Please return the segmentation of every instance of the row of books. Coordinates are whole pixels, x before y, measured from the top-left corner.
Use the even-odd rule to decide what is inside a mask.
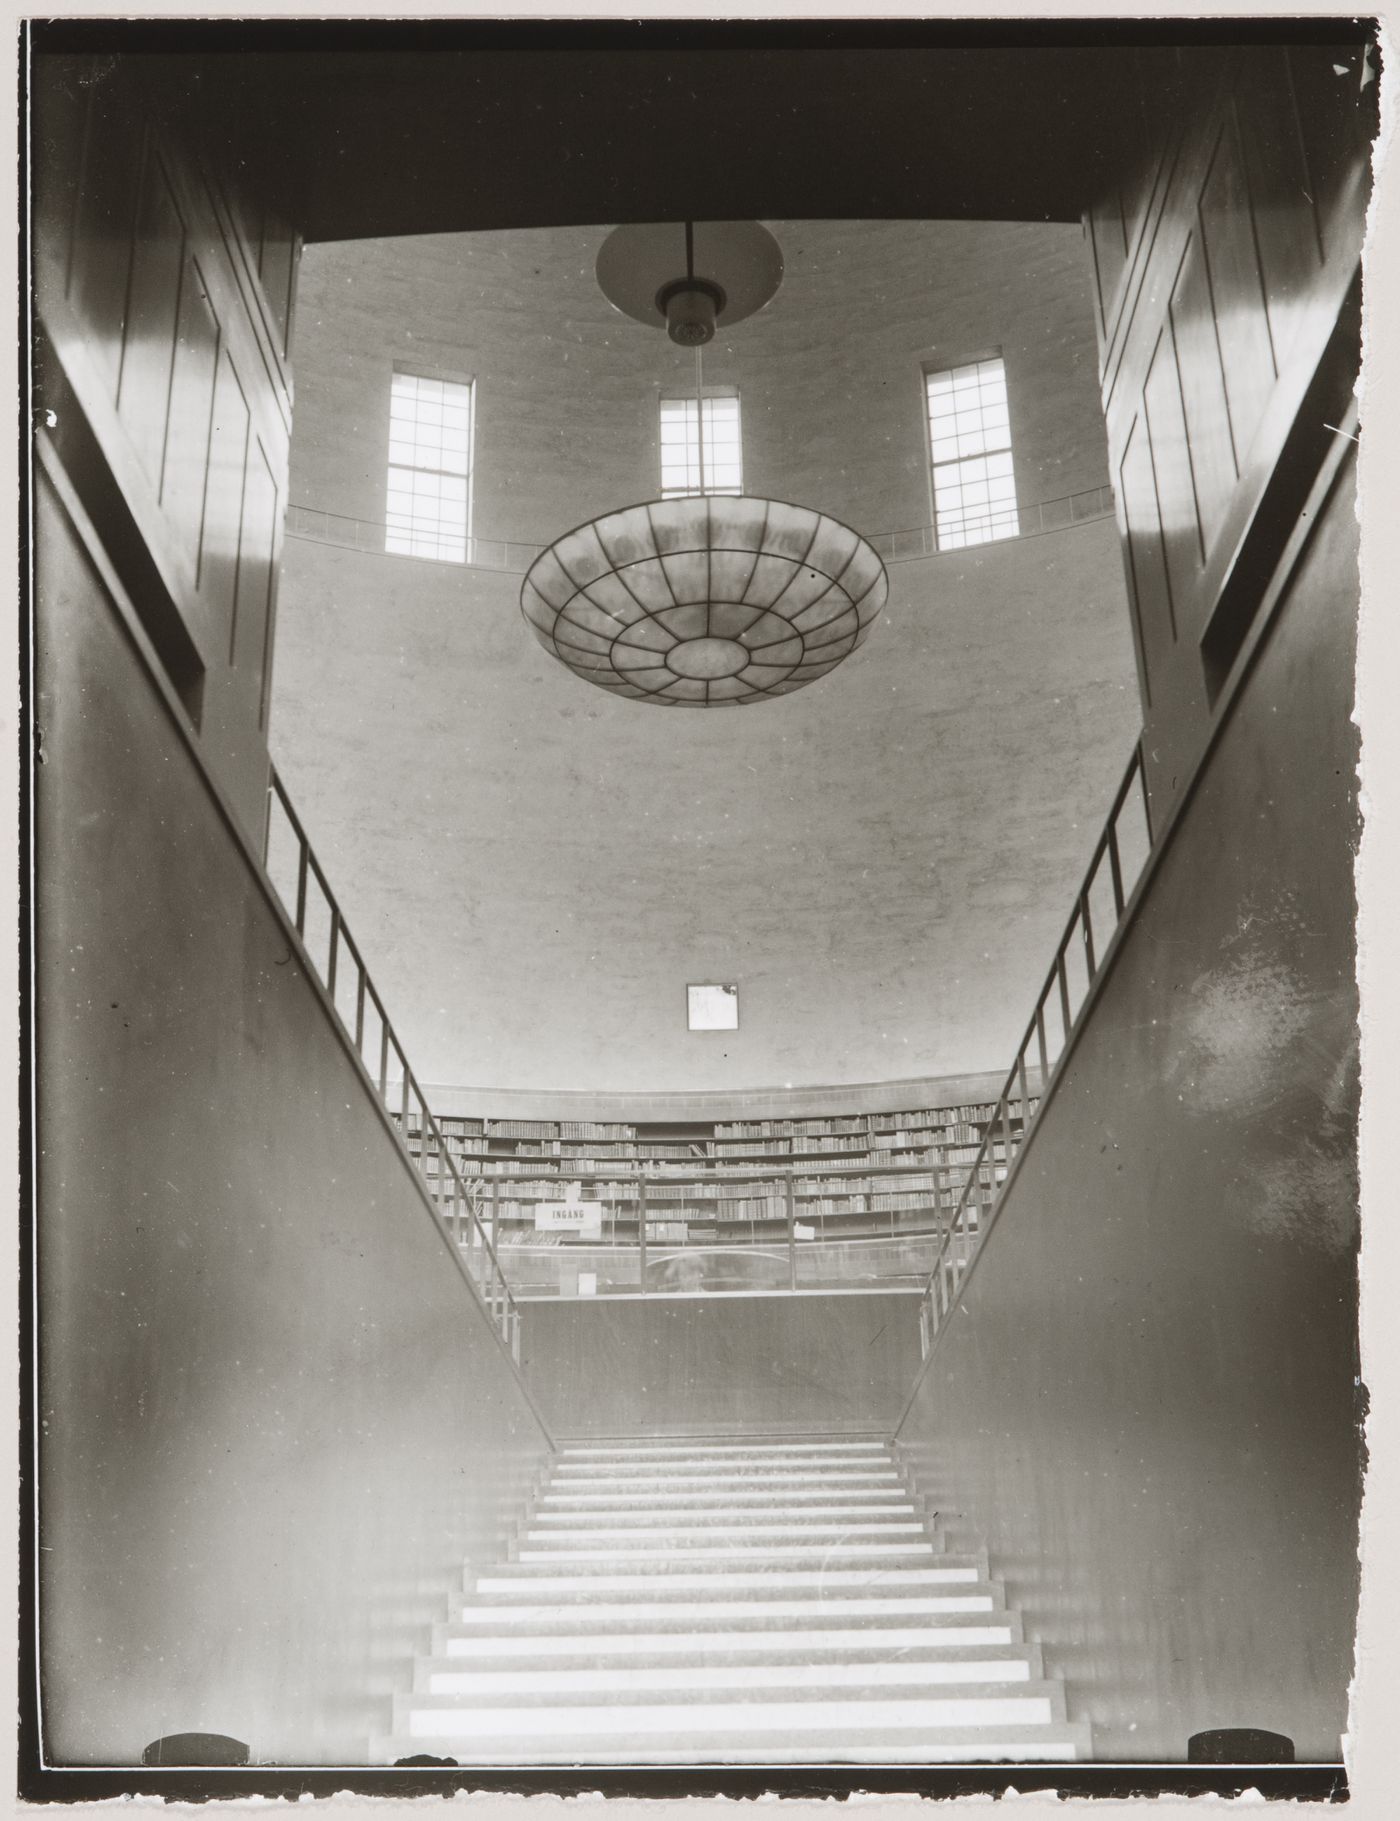
[[[723,1122],[715,1125],[716,1139],[742,1138],[747,1139],[798,1136],[832,1135],[863,1132],[868,1129],[868,1116],[849,1116],[829,1119],[785,1120],[764,1120],[744,1122]]]
[[[732,1141],[756,1141],[869,1136],[889,1132],[914,1132],[947,1138],[951,1134],[981,1137],[981,1128],[998,1114],[995,1103],[973,1103],[958,1106],[818,1119],[737,1121],[717,1122],[712,1137],[727,1149]],[[448,1114],[438,1122],[445,1135],[506,1140],[585,1141],[612,1150],[614,1154],[651,1156],[689,1156],[694,1145],[651,1141],[636,1124],[591,1121],[495,1120]]]

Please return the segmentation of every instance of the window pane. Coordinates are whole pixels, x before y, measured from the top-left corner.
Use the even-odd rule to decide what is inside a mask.
[[[470,514],[471,429],[472,385],[395,372],[391,381],[389,463],[386,490],[386,551],[448,561],[465,562]]]
[[[1004,364],[998,357],[926,375],[937,545],[941,548],[956,548],[1020,534],[1015,498]]]
[[[703,493],[741,494],[743,490],[740,411],[738,396],[705,398],[703,420],[704,470],[702,487],[700,413],[694,398],[660,400],[661,496],[667,498]]]

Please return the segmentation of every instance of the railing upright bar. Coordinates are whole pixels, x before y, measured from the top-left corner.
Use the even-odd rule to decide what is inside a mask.
[[[335,997],[340,931],[340,914],[338,906],[332,898],[330,902],[331,917],[328,954],[326,984],[327,992],[334,1004]]]
[[[357,979],[355,1025],[355,1045],[357,1053],[363,1058],[366,994],[366,972],[362,958],[356,952],[357,970]]]
[[[1125,898],[1116,824],[1116,820],[1108,825],[1107,842],[1115,916],[1115,924],[1122,916],[1125,906]]]
[[[1089,892],[1087,888],[1081,893],[1079,905],[1088,981],[1091,985],[1097,973],[1096,965]]]
[[[790,1168],[785,1175],[787,1243],[789,1275],[789,1288],[795,1290],[797,1286],[796,1243],[796,1209],[794,1173]]]
[[[1063,1025],[1064,1045],[1068,1044],[1072,1023],[1070,1009],[1068,983],[1065,959],[1065,949],[1063,944],[1057,954],[1056,965]]]
[[[638,1189],[637,1201],[638,1215],[639,1283],[639,1292],[644,1296],[647,1292],[647,1202],[645,1173],[639,1170],[637,1179]]]
[[[298,862],[296,903],[294,923],[296,931],[299,937],[305,938],[309,850],[305,837],[298,832]]]

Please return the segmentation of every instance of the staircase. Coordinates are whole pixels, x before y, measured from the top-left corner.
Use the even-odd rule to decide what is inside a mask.
[[[414,1694],[397,1699],[393,1735],[375,1746],[376,1762],[423,1753],[469,1765],[962,1763],[993,1760],[1066,1761],[1090,1756],[1088,1725],[1066,1723],[1063,1687],[1043,1678],[1038,1645],[1026,1645],[982,1554],[949,1554],[884,1443],[858,1440],[745,1442],[658,1439],[655,1443],[565,1446],[510,1559],[469,1577],[449,1622],[438,1628],[432,1657],[418,1661]]]

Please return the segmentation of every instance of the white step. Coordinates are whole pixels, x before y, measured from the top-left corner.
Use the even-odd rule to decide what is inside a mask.
[[[901,1699],[887,1696],[829,1699],[817,1694],[802,1700],[693,1701],[683,1695],[671,1702],[520,1706],[458,1705],[451,1696],[418,1695],[398,1698],[395,1733],[415,1738],[544,1740],[562,1734],[578,1737],[679,1737],[698,1732],[735,1736],[759,1734],[831,1733],[875,1727],[884,1730],[1050,1726],[1063,1718],[1063,1699],[1058,1684],[1037,1683],[1013,1693],[979,1684],[943,1695]]]
[[[839,1490],[859,1486],[903,1485],[894,1466],[840,1466],[817,1463],[803,1463],[780,1467],[770,1464],[756,1464],[751,1467],[718,1466],[711,1471],[689,1465],[671,1471],[630,1469],[613,1474],[591,1469],[559,1467],[551,1477],[550,1490],[561,1492],[664,1492],[693,1486],[702,1489],[731,1486],[737,1489],[751,1489],[761,1486],[813,1485]]]
[[[641,1519],[633,1526],[579,1524],[578,1520],[534,1524],[525,1534],[525,1542],[551,1548],[576,1548],[608,1545],[621,1552],[665,1541],[679,1548],[691,1543],[749,1542],[767,1549],[769,1538],[820,1546],[820,1540],[868,1537],[875,1540],[896,1540],[903,1535],[929,1538],[929,1531],[921,1519],[897,1516],[875,1522],[867,1511],[857,1519],[833,1519],[826,1512],[782,1521],[769,1521],[770,1514],[744,1522],[686,1523],[659,1523]]]
[[[1024,1649],[998,1658],[983,1652],[948,1654],[938,1660],[853,1662],[746,1663],[726,1665],[649,1666],[645,1668],[546,1668],[469,1670],[450,1660],[419,1664],[419,1691],[460,1696],[546,1696],[689,1691],[740,1695],[745,1691],[893,1688],[910,1688],[959,1683],[1028,1683],[1033,1679],[1030,1653]]]
[[[899,1654],[1022,1647],[1020,1615],[998,1610],[981,1614],[947,1613],[923,1614],[917,1622],[901,1623],[888,1619],[840,1628],[818,1622],[798,1628],[778,1628],[760,1622],[747,1629],[689,1626],[677,1631],[594,1632],[589,1630],[533,1634],[514,1628],[501,1635],[489,1635],[460,1623],[435,1628],[434,1658],[475,1662],[548,1658],[567,1665],[587,1667],[599,1659],[676,1658],[750,1657],[759,1653],[773,1660],[787,1653],[808,1662],[838,1656],[866,1658]]]
[[[680,1458],[730,1456],[772,1456],[786,1454],[816,1454],[825,1455],[872,1454],[889,1459],[888,1444],[875,1440],[815,1441],[794,1440],[771,1442],[688,1442],[621,1444],[567,1444],[560,1449],[558,1459],[563,1460],[588,1459],[632,1459],[640,1457]]]
[[[690,1627],[707,1620],[736,1620],[821,1618],[833,1622],[859,1618],[891,1618],[899,1620],[938,1613],[988,1613],[1002,1610],[1001,1589],[984,1583],[958,1592],[806,1598],[751,1598],[742,1599],[594,1601],[559,1604],[465,1604],[458,1615],[460,1623],[485,1625],[560,1624],[572,1620],[577,1624],[662,1622]]]
[[[530,1573],[531,1564],[486,1572],[476,1577],[475,1590],[478,1594],[593,1595],[597,1593],[703,1591],[718,1594],[747,1590],[782,1591],[856,1589],[892,1592],[906,1588],[978,1582],[983,1577],[977,1566],[908,1567],[890,1564],[833,1568],[776,1566],[764,1568],[672,1568],[667,1561],[645,1567],[640,1563],[632,1572],[612,1572],[601,1565],[599,1571],[585,1573],[583,1563],[572,1573]]]
[[[498,1749],[482,1748],[457,1739],[422,1736],[378,1742],[373,1761],[387,1764],[418,1752],[451,1758],[462,1766],[517,1765],[758,1765],[838,1766],[852,1764],[1063,1763],[1091,1758],[1091,1734],[1088,1725],[1078,1723],[1048,1727],[1005,1727],[992,1731],[945,1727],[910,1741],[906,1735],[878,1731],[793,1743],[777,1740],[743,1746],[723,1737],[693,1737],[659,1746],[653,1741],[611,1745],[589,1737],[533,1743],[524,1751],[517,1741]]]
[[[617,1544],[601,1548],[557,1546],[552,1547],[522,1546],[517,1553],[519,1563],[549,1562],[566,1563],[596,1562],[627,1563],[661,1562],[672,1563],[683,1557],[687,1564],[713,1561],[750,1562],[759,1552],[765,1561],[838,1560],[878,1557],[893,1559],[934,1556],[937,1546],[926,1538],[910,1540],[863,1540],[852,1542],[825,1540],[789,1543],[766,1539],[758,1552],[751,1543],[707,1544],[698,1540],[685,1544],[640,1543],[629,1546]]]
[[[707,1487],[650,1493],[644,1499],[627,1492],[562,1492],[553,1487],[541,1496],[540,1514],[553,1510],[600,1511],[643,1508],[659,1512],[672,1509],[747,1508],[760,1509],[771,1506],[809,1505],[820,1508],[839,1501],[842,1506],[860,1504],[882,1509],[888,1504],[909,1501],[907,1488],[895,1481],[882,1485],[838,1487],[777,1485],[753,1489],[738,1487],[711,1490]]]
[[[673,1535],[692,1529],[710,1531],[732,1529],[752,1533],[770,1526],[819,1529],[857,1522],[894,1528],[900,1519],[915,1528],[924,1527],[908,1500],[878,1505],[860,1505],[817,1503],[809,1505],[773,1505],[703,1509],[694,1508],[581,1511],[554,1509],[536,1511],[529,1520],[530,1525],[584,1533],[623,1536],[650,1532]]]

